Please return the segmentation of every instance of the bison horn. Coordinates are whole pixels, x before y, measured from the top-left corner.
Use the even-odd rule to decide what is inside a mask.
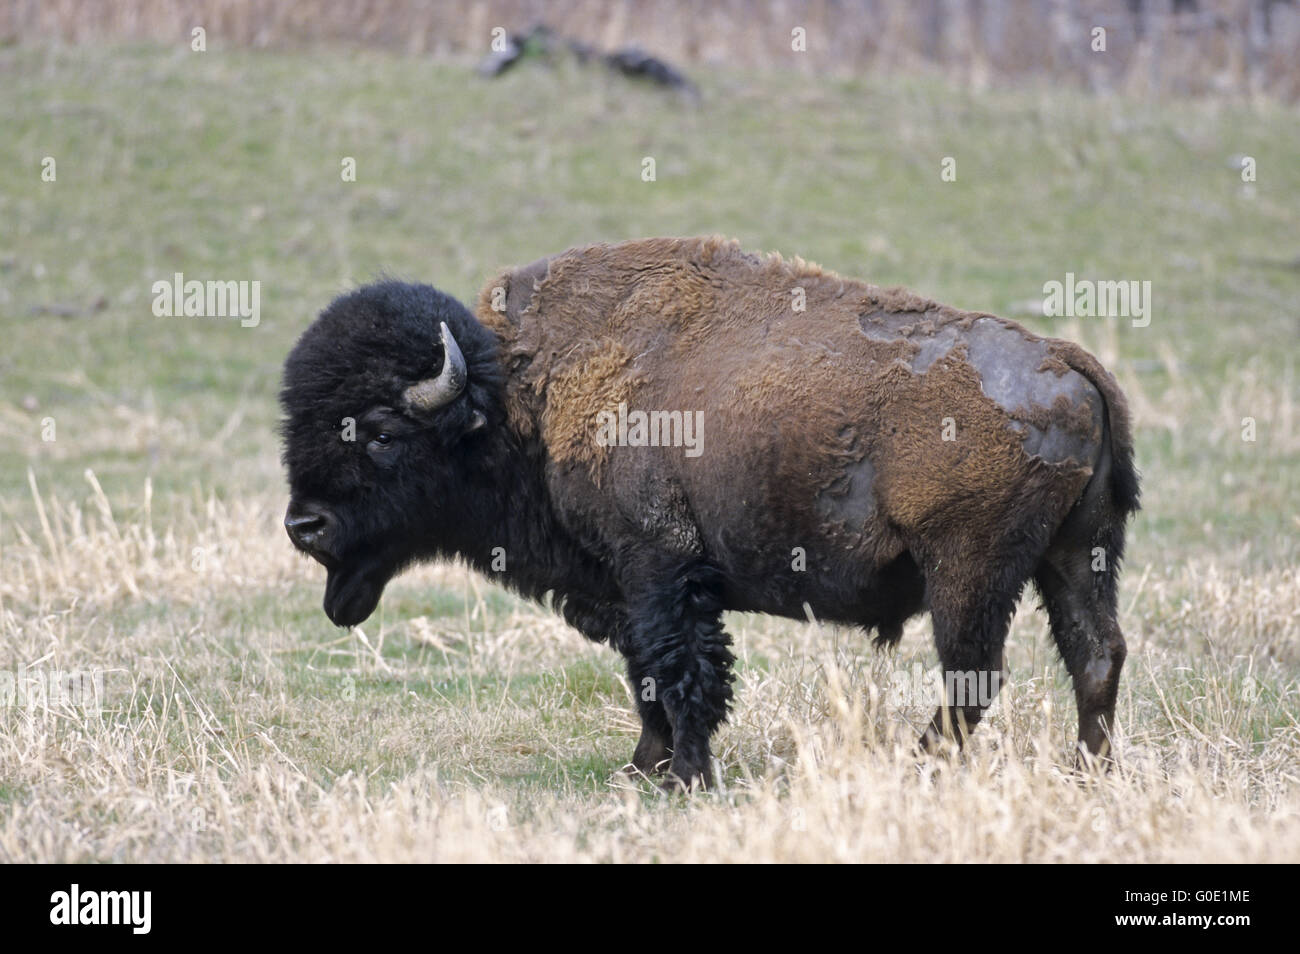
[[[444,360],[442,370],[436,378],[425,379],[407,388],[403,395],[408,407],[414,410],[429,412],[439,409],[457,398],[464,390],[467,380],[467,371],[464,357],[454,337],[444,321],[440,327]]]

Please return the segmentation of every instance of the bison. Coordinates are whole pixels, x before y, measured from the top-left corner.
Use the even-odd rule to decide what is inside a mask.
[[[992,315],[959,311],[907,292],[844,278],[799,259],[754,255],[721,238],[656,239],[579,247],[499,275],[482,290],[475,314],[434,287],[387,280],[338,297],[303,334],[286,361],[282,394],[284,457],[291,493],[285,524],[294,545],[327,568],[323,610],[337,626],[357,625],[373,612],[389,578],[417,561],[457,557],[528,598],[550,600],[570,625],[624,654],[643,729],[631,763],[645,773],[667,770],[666,786],[710,784],[710,739],[732,703],[732,653],[721,621],[724,609],[817,618],[875,630],[877,644],[895,645],[907,619],[928,609],[947,685],[945,702],[920,740],[926,750],[964,738],[988,706],[1004,672],[1003,643],[1014,607],[1031,579],[1040,595],[1078,700],[1080,758],[1106,760],[1125,643],[1117,621],[1116,594],[1126,519],[1139,505],[1129,411],[1115,380],[1088,352]]]

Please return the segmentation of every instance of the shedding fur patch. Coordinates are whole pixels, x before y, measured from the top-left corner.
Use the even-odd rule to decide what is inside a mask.
[[[621,403],[628,403],[639,375],[630,369],[632,354],[618,342],[605,340],[584,351],[582,357],[562,363],[548,378],[538,381],[536,387],[546,396],[542,417],[542,434],[552,457],[562,463],[577,461],[587,464],[599,484],[599,474],[609,449],[596,441],[597,414],[602,411],[615,411]]]

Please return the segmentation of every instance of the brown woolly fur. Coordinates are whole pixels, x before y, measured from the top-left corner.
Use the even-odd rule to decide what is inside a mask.
[[[640,409],[700,407],[696,394],[710,394],[710,430],[738,446],[762,445],[776,415],[789,452],[823,460],[828,455],[873,459],[878,492],[894,525],[916,529],[937,512],[948,512],[965,497],[1011,492],[1010,475],[1050,481],[1065,477],[1071,490],[1059,497],[1053,517],[1059,522],[1091,472],[1091,460],[1038,464],[1023,453],[1015,422],[1035,423],[1045,414],[1061,419],[1052,407],[1001,408],[981,391],[980,380],[959,351],[923,375],[908,368],[923,339],[954,323],[967,327],[978,318],[998,323],[1031,341],[1043,340],[1008,321],[956,311],[897,288],[885,289],[839,276],[803,260],[746,254],[735,241],[712,239],[659,239],[577,249],[522,270],[526,283],[509,273],[488,284],[480,298],[478,316],[501,337],[509,360],[528,364],[508,385],[510,420],[530,433],[537,425],[556,460],[581,460],[597,482],[607,456],[594,438],[597,411],[615,408],[620,400]],[[1056,374],[1074,367],[1107,387],[1113,429],[1127,443],[1128,414],[1112,378],[1083,350],[1061,341],[1052,345]],[[864,335],[862,325],[883,315],[914,315],[889,341]],[[969,439],[936,443],[942,419],[950,416]],[[505,313],[490,307],[493,288],[509,288]],[[1065,425],[1087,434],[1092,418],[1080,407],[1084,420],[1066,415]],[[794,311],[796,288],[805,295],[806,311]],[[861,436],[845,447],[845,433]]]
[[[294,541],[330,567],[325,607],[336,622],[352,624],[372,612],[388,576],[411,561],[455,554],[532,598],[550,594],[567,621],[592,638],[610,641],[626,656],[644,728],[632,764],[649,773],[666,761],[681,785],[711,781],[709,740],[731,703],[731,654],[720,616],[727,609],[826,619],[875,629],[878,644],[895,644],[907,619],[928,608],[944,673],[979,684],[974,698],[954,685],[921,742],[928,748],[962,737],[991,703],[1002,672],[1002,644],[1017,600],[1030,580],[1038,587],[1077,694],[1082,752],[1105,759],[1124,647],[1116,616],[1116,583],[1126,517],[1138,506],[1128,409],[1112,377],[1080,347],[1031,334],[1011,321],[939,305],[907,291],[847,279],[800,259],[747,253],[733,240],[657,238],[574,249],[498,275],[481,291],[476,317],[428,286],[380,285],[337,301],[303,337],[287,365],[285,397]],[[465,387],[430,411],[402,407],[400,396],[416,383],[433,394],[452,350],[434,342],[444,322],[464,353]],[[370,426],[365,449],[342,446],[315,423],[326,400]],[[366,355],[366,375],[339,370],[338,354]],[[357,481],[370,481],[372,502],[358,506]],[[332,455],[352,470],[329,472],[319,463]]]

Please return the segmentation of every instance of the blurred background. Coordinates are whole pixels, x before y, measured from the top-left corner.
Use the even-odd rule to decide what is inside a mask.
[[[516,34],[541,23],[582,42],[609,49],[635,44],[682,63],[761,70],[778,65],[821,74],[855,75],[870,70],[936,69],[955,80],[976,85],[1044,76],[1090,88],[1175,92],[1269,92],[1291,100],[1300,94],[1300,8],[1294,0],[814,0],[725,0],[704,4],[687,0],[561,0],[467,0],[458,4],[426,0],[126,0],[13,0],[0,15],[0,39],[55,38],[69,42],[101,42],[112,39],[172,41],[200,21],[228,44],[261,48],[320,44],[376,47],[411,55],[480,55],[491,27],[503,25]],[[809,58],[789,59],[791,24],[803,26],[813,38]],[[1107,57],[1089,56],[1090,46],[1077,41],[1098,26],[1107,30]]]

